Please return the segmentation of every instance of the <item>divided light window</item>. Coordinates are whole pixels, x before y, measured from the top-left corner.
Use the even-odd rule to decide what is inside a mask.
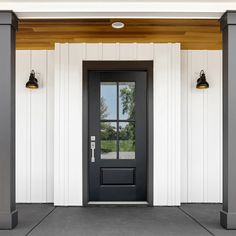
[[[100,85],[100,140],[101,159],[126,159],[130,160],[135,159],[135,82],[101,82]]]

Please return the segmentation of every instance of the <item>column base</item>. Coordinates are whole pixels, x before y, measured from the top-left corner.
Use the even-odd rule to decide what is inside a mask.
[[[13,229],[18,223],[18,213],[16,209],[15,211],[14,211],[10,213],[5,213],[1,214],[0,212],[0,229]]]
[[[236,229],[236,213],[230,213],[223,211],[221,211],[220,214],[220,222],[223,227],[227,229]]]

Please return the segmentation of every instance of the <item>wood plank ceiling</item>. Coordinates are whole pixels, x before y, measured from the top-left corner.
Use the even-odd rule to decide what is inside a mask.
[[[105,43],[112,43],[116,42],[125,43],[135,42],[140,43],[147,43],[151,42],[158,43],[176,42],[181,43],[181,49],[206,49],[213,50],[222,48],[222,42],[220,28],[218,20],[186,19],[87,19],[65,20],[21,20],[19,23],[19,30],[17,33],[17,49],[53,49],[55,43],[66,43],[64,42],[75,43],[81,42],[94,43],[102,42]],[[122,21],[126,26],[122,29],[112,29],[111,24],[115,21]]]

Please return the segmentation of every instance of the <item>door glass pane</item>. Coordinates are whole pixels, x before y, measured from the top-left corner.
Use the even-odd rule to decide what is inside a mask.
[[[101,129],[100,133],[101,141],[101,159],[117,159],[117,123],[115,122],[101,122],[100,125],[100,129]]]
[[[119,159],[135,159],[135,123],[133,122],[119,122]]]
[[[117,83],[115,82],[101,82],[100,94],[100,118],[103,120],[117,119]]]
[[[133,120],[135,120],[135,82],[120,82],[119,85],[119,119],[124,120],[128,119]]]

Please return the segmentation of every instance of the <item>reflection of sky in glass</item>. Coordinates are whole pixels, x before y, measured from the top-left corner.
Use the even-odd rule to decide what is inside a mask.
[[[104,82],[102,83],[101,84],[101,97],[103,97],[106,107],[107,105],[107,109],[106,113],[108,114],[106,118],[107,119],[116,119],[117,117],[117,112],[116,108],[117,102],[116,100],[117,96],[117,90],[116,83],[108,82],[109,83]]]

